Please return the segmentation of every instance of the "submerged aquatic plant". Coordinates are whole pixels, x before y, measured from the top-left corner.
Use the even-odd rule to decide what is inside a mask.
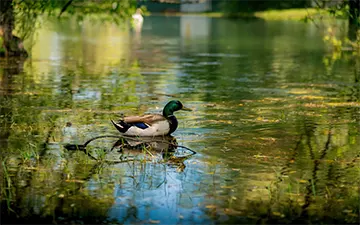
[[[1,202],[5,200],[6,202],[7,210],[9,210],[11,212],[15,213],[15,212],[11,207],[11,203],[13,200],[13,196],[12,189],[13,189],[12,185],[12,181],[8,172],[8,171],[7,167],[5,163],[6,161],[6,157],[2,162],[2,170],[3,174],[2,178],[2,185],[1,191],[2,189],[1,200],[0,198]]]

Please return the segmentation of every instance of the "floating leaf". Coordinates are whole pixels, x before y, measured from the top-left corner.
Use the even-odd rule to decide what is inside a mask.
[[[317,99],[321,100],[325,98],[322,96],[307,95],[303,95],[305,96],[297,96],[296,99],[300,99],[311,100]]]
[[[72,183],[85,183],[85,181],[83,180],[65,180],[65,182]]]
[[[38,168],[34,167],[24,167],[24,169],[31,170],[38,170]]]
[[[285,217],[283,216],[285,215],[279,212],[272,212],[273,215],[281,217]]]
[[[204,207],[208,209],[212,209],[216,208],[216,205],[215,205],[209,204],[211,205],[207,205]]]
[[[328,102],[330,103],[326,103],[326,105],[336,107],[360,107],[360,103],[358,102]]]
[[[159,224],[160,222],[160,220],[155,220],[149,219],[149,223],[154,224]]]
[[[228,189],[230,189],[234,187],[235,186],[221,186],[221,188]]]

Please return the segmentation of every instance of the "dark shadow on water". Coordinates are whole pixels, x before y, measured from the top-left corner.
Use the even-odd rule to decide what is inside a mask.
[[[93,209],[88,206],[89,203],[92,203],[85,199],[82,203],[84,206],[84,208],[75,210],[66,210],[67,207],[71,209],[67,202],[59,200],[58,205],[53,214],[48,216],[40,216],[35,213],[31,213],[30,215],[26,216],[21,216],[14,214],[2,213],[1,224],[122,224],[115,220],[109,220],[107,217],[106,212],[96,209],[97,205],[93,205]],[[2,211],[6,211],[6,205],[2,204]],[[21,210],[19,209],[13,209],[16,210]],[[68,211],[68,213],[65,212]]]

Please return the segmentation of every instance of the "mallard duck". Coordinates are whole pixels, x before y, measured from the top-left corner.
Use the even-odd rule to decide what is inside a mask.
[[[163,110],[162,115],[158,114],[149,114],[141,116],[132,116],[126,117],[121,120],[117,122],[111,120],[111,121],[117,130],[122,133],[129,136],[162,136],[169,135],[174,132],[177,128],[178,122],[176,118],[173,113],[179,110],[191,111],[192,110],[184,106],[180,101],[176,100],[172,100],[166,104]]]

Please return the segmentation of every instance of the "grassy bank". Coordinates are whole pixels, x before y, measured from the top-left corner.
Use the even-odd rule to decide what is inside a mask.
[[[244,12],[232,14],[228,14],[221,12],[196,13],[167,13],[164,15],[172,15],[176,16],[185,15],[193,15],[200,16],[230,18],[257,18],[267,20],[302,20],[306,18],[311,18],[316,17],[321,15],[322,16],[326,15],[326,10],[320,10],[312,8],[308,8],[306,9],[295,9],[277,10],[257,11],[259,12],[247,13]]]
[[[277,10],[270,10],[258,12],[254,12],[254,16],[260,18],[267,20],[301,20],[305,18],[312,17],[320,15],[322,15],[326,12],[316,9],[311,8],[307,9],[297,9]]]

